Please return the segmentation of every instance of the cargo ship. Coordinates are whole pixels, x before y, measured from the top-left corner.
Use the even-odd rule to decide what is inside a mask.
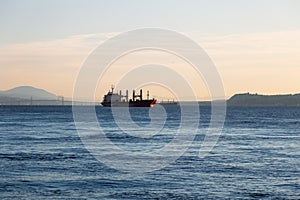
[[[141,88],[140,93],[139,95],[136,95],[135,89],[134,91],[133,89],[132,98],[130,99],[129,100],[128,91],[127,89],[125,95],[122,95],[122,91],[120,90],[118,94],[118,92],[114,93],[114,87],[112,86],[110,91],[105,95],[104,94],[103,101],[100,103],[105,107],[113,107],[111,106],[118,107],[154,107],[154,104],[155,106],[157,100],[153,98],[151,99],[149,99],[149,91],[147,91],[147,99],[143,99],[143,93]]]
[[[157,104],[159,104],[163,106],[178,106],[178,102],[174,101],[175,100],[171,101],[167,100],[169,101],[162,101]]]

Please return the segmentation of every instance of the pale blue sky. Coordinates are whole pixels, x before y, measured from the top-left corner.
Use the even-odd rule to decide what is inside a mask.
[[[108,32],[120,32],[142,27],[160,27],[185,32],[199,31],[204,34],[231,34],[295,30],[300,29],[300,1],[276,0],[258,0],[244,1],[236,0],[226,1],[208,0],[204,1],[154,0],[148,1],[134,0],[126,1],[108,0],[104,1],[98,0],[89,1],[79,0],[28,0],[24,1],[10,0],[2,0],[0,8],[0,44],[4,44],[19,43],[62,38],[72,35]]]
[[[215,64],[223,81],[227,98],[239,92],[249,92],[266,94],[289,93],[299,93],[300,83],[299,79],[300,69],[300,0],[204,0],[105,0],[4,0],[0,0],[0,90],[5,90],[22,85],[29,85],[47,90],[54,93],[68,97],[72,96],[73,84],[82,63],[93,49],[102,42],[116,34],[135,29],[147,27],[157,27],[176,31],[186,35],[203,47]],[[114,83],[109,83],[105,91]],[[99,92],[99,99],[103,94]]]

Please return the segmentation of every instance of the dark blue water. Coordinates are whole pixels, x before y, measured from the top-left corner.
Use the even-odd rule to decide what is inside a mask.
[[[144,174],[129,174],[106,166],[93,157],[85,148],[78,135],[73,120],[72,107],[0,107],[0,199],[84,199],[88,198],[103,199],[211,199],[219,198],[264,199],[299,199],[300,195],[300,108],[267,107],[259,108],[228,108],[224,129],[217,145],[206,158],[198,158],[198,151],[210,118],[210,109],[206,107],[201,107],[201,123],[194,142],[185,154],[174,163],[162,169]],[[106,129],[106,133],[111,140],[116,143],[134,143],[135,139],[121,134],[110,128],[114,126],[110,113],[107,108],[97,107],[98,118]],[[175,106],[167,109],[168,117],[166,125],[170,128],[178,127],[180,113]],[[133,120],[141,126],[149,120],[140,109],[133,117]],[[151,143],[161,144],[161,140],[152,139]],[[163,142],[169,142],[166,138]]]

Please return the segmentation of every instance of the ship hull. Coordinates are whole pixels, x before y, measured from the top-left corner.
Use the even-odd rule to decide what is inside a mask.
[[[155,103],[156,105],[156,100],[154,99],[152,100],[146,100],[126,102],[112,102],[114,103],[108,102],[102,102],[101,104],[105,107],[154,107]]]

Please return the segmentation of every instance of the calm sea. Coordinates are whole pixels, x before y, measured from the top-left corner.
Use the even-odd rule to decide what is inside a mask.
[[[209,107],[201,107],[200,124],[193,144],[179,159],[162,169],[142,174],[135,174],[119,171],[101,163],[90,154],[80,140],[73,121],[72,108],[67,106],[61,107],[32,107],[13,106],[0,108],[0,199],[84,199],[88,198],[101,199],[221,199],[231,198],[252,199],[300,199],[300,108],[290,107],[229,107],[222,135],[213,151],[206,158],[198,158],[198,152],[206,130],[209,124],[210,112]],[[100,123],[102,119],[107,134],[112,141],[120,145],[128,143],[133,144],[134,140],[126,134],[117,133],[109,108],[96,107]],[[165,126],[176,129],[180,115],[177,107],[166,108],[168,116]],[[132,117],[137,124],[149,121],[146,108],[140,108]],[[152,140],[153,145],[160,145],[169,140]],[[112,160],[117,158],[110,156]],[[144,142],[148,141],[144,138]]]

